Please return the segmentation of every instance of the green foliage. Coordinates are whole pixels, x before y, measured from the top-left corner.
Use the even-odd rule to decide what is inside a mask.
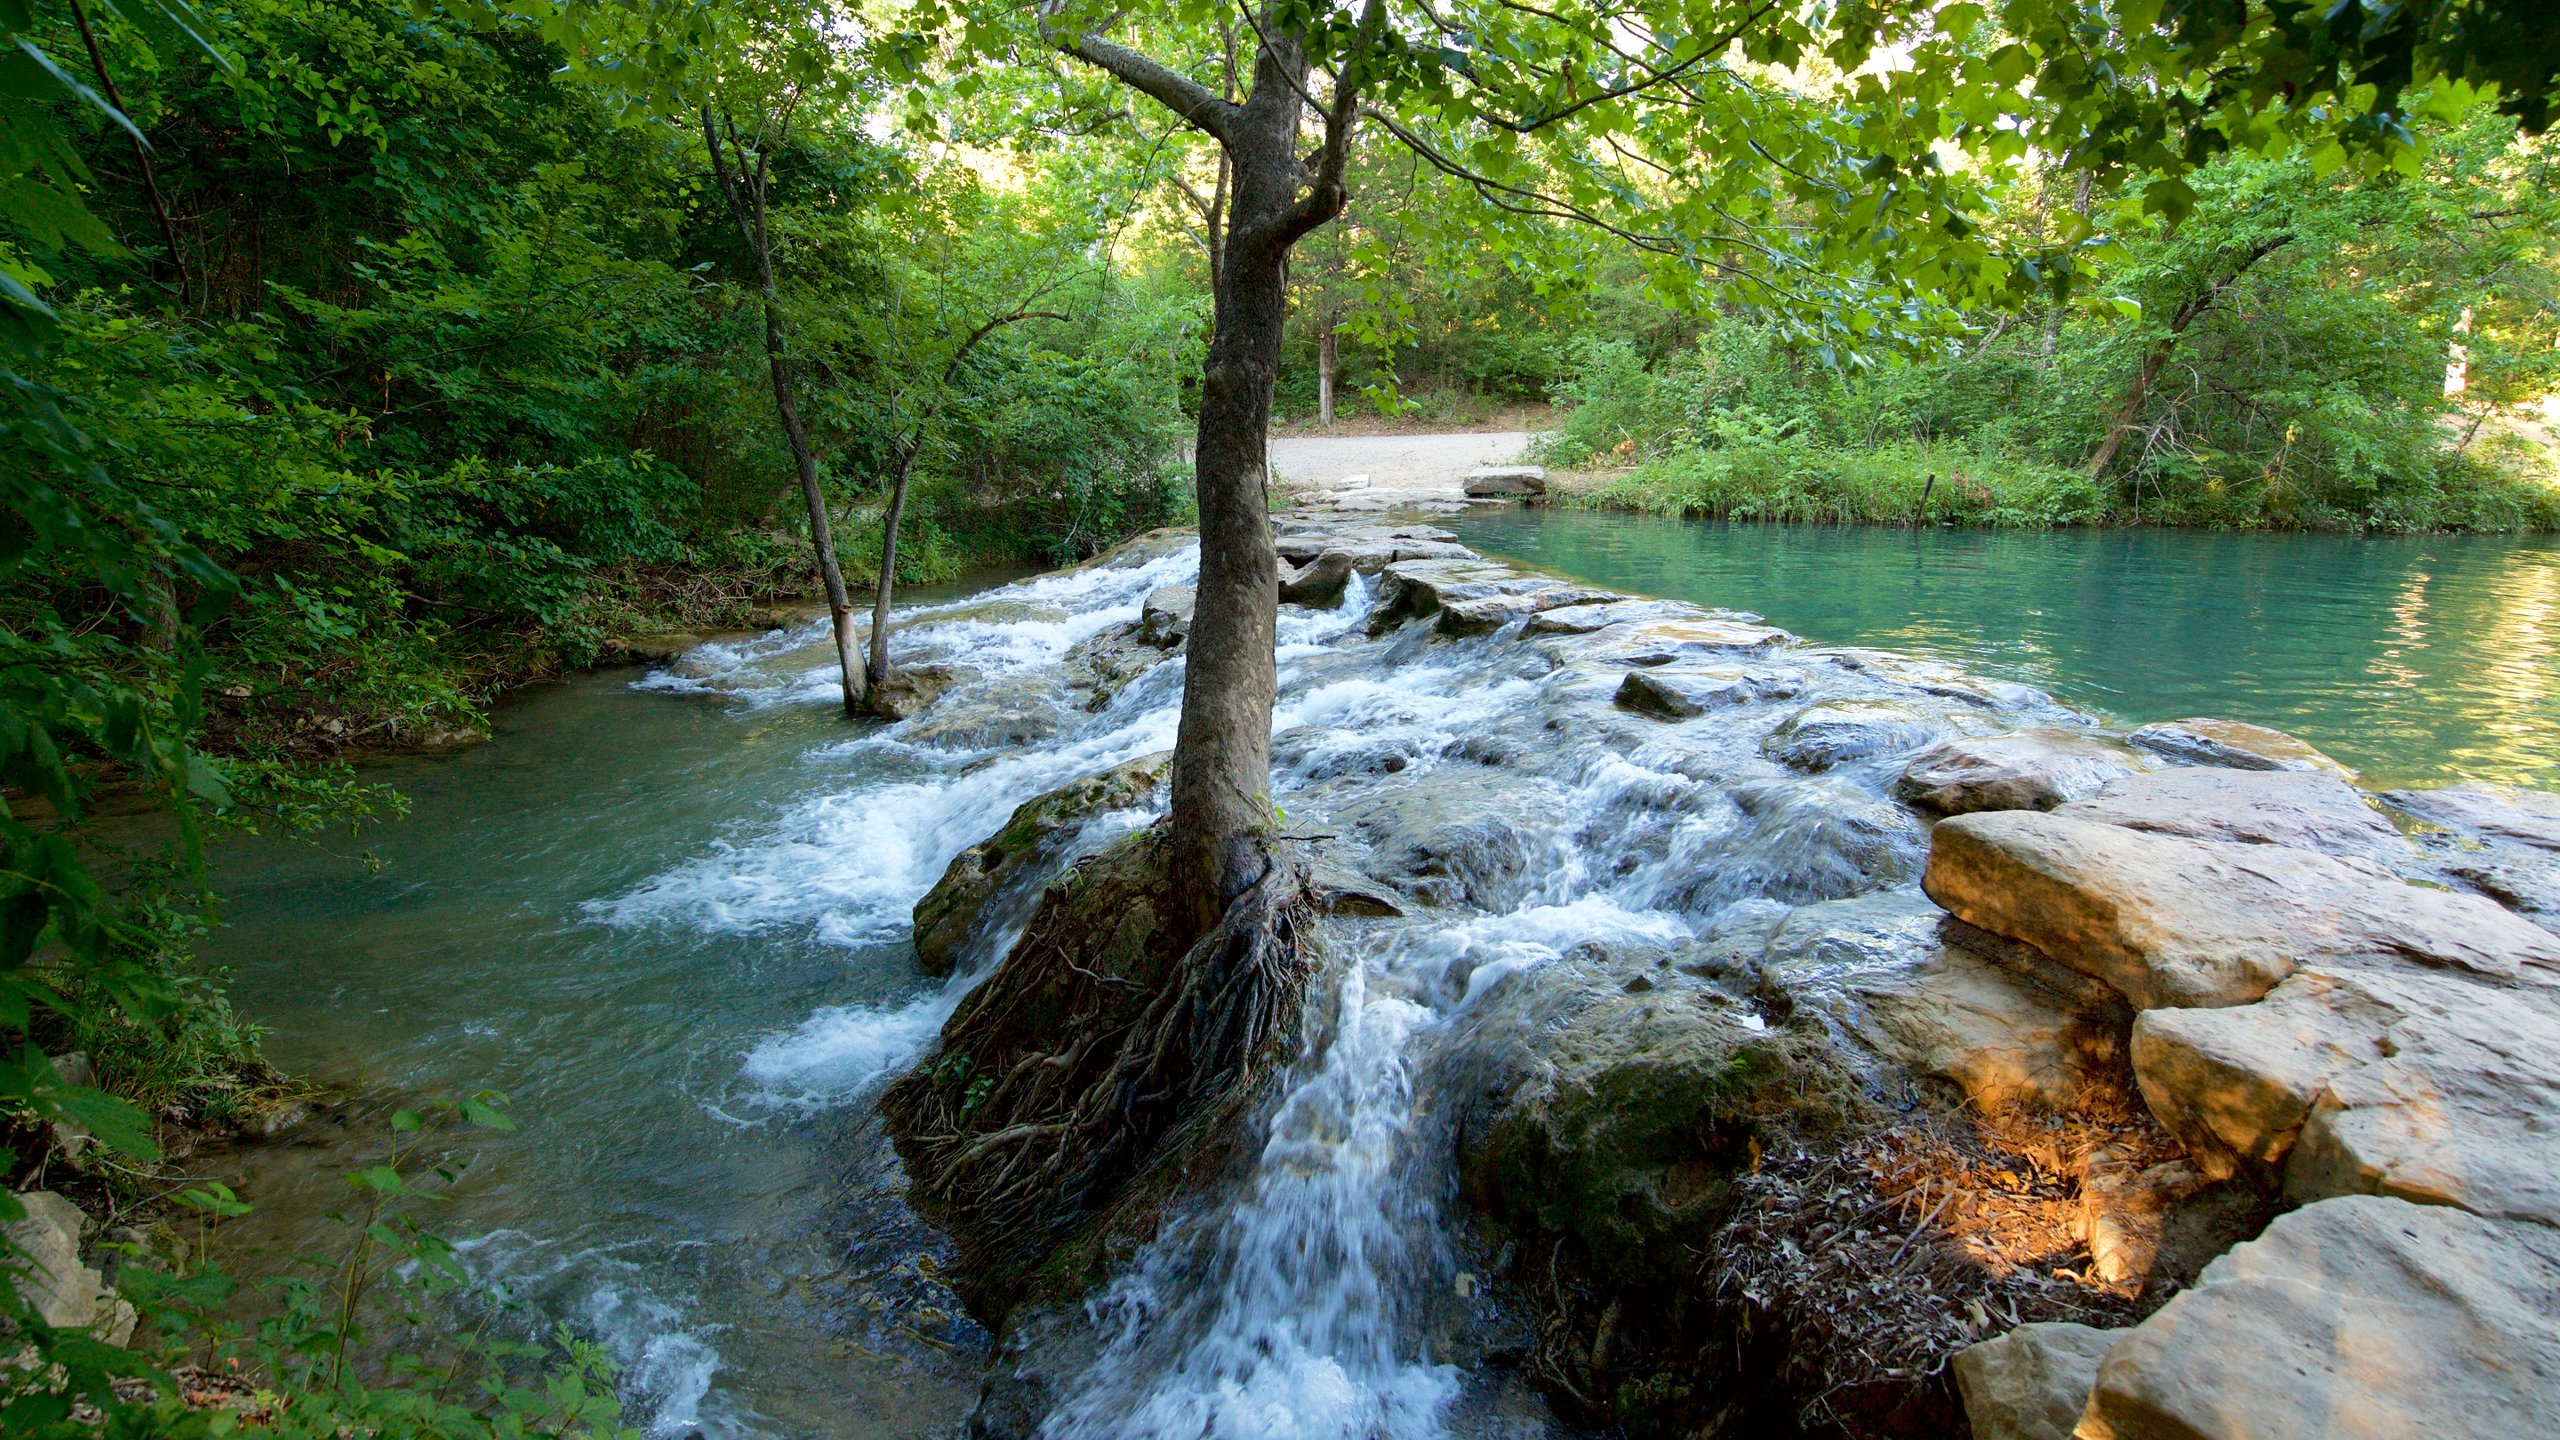
[[[2541,319],[2560,285],[2548,148],[2478,108],[2436,132],[2421,180],[2316,178],[2310,156],[2225,158],[2189,177],[2204,206],[2174,229],[2126,215],[2123,254],[2098,271],[2110,298],[2028,317],[1981,316],[1981,335],[1961,354],[1853,372],[1824,367],[1772,327],[1743,320],[1719,322],[1693,348],[1655,360],[1625,342],[1580,342],[1555,397],[1568,411],[1548,449],[1558,463],[1641,466],[1598,492],[1606,504],[1743,516],[1913,522],[1930,475],[1938,477],[1927,518],[1993,524],[2124,522],[2352,529],[2553,528],[2560,516],[2550,457],[2515,456],[2477,436],[2498,402],[2541,394],[2555,374]],[[2443,394],[2449,342],[2468,340],[2470,386],[2456,398]],[[2005,223],[2024,229],[2045,223],[2043,188],[2015,193]],[[2102,476],[2089,471],[2121,421],[2122,438]]]
[[[291,1271],[264,1282],[255,1321],[238,1319],[241,1285],[208,1256],[203,1234],[251,1209],[219,1182],[193,1187],[173,1197],[179,1216],[192,1218],[199,1238],[173,1258],[128,1245],[118,1285],[143,1319],[130,1350],[43,1324],[9,1286],[0,1286],[0,1318],[39,1361],[0,1373],[0,1425],[24,1440],[72,1440],[92,1436],[218,1437],[243,1431],[290,1440],[335,1440],[352,1433],[402,1440],[634,1439],[613,1392],[614,1370],[600,1350],[562,1331],[547,1346],[492,1338],[486,1329],[431,1338],[425,1354],[402,1349],[402,1339],[467,1297],[468,1277],[454,1248],[428,1220],[463,1168],[452,1152],[458,1130],[511,1128],[501,1097],[485,1094],[392,1113],[380,1161],[345,1177],[350,1204],[332,1215],[345,1237],[340,1253],[297,1256]]]

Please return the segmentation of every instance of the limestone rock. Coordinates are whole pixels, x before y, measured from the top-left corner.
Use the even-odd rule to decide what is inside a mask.
[[[2175,1159],[2144,1166],[2123,1146],[2106,1146],[2088,1156],[2082,1171],[2083,1233],[2092,1257],[2091,1272],[2103,1282],[2139,1284],[2148,1280],[2160,1253],[2170,1210],[2206,1185],[2209,1176],[2188,1161]]]
[[[1306,564],[1320,559],[1328,549],[1343,552],[1355,572],[1371,576],[1398,562],[1430,560],[1481,561],[1480,555],[1458,543],[1447,530],[1427,525],[1336,525],[1282,534],[1275,541],[1276,552],[1284,563]]]
[[[1169,649],[1180,645],[1186,637],[1193,618],[1197,592],[1190,586],[1168,586],[1149,593],[1142,604],[1139,637],[1147,643]]]
[[[1820,772],[1849,761],[1920,749],[1943,735],[1945,726],[1911,708],[1894,702],[1875,700],[1833,700],[1812,705],[1784,722],[1763,745],[1766,755],[1799,770]]]
[[[1464,493],[1472,498],[1499,498],[1536,496],[1545,493],[1545,473],[1543,467],[1532,465],[1480,466],[1468,473],[1463,484]]]
[[[2560,795],[2498,786],[2467,784],[2439,788],[2389,791],[2382,797],[2389,803],[2425,822],[2488,839],[2511,841],[2550,851],[2560,851]]]
[[[967,667],[936,664],[921,664],[896,667],[873,679],[864,703],[872,712],[889,720],[904,720],[925,709],[957,686],[979,677],[978,672]]]
[[[2152,1012],[2138,1020],[2133,1043],[2137,1078],[2154,1112],[2201,1155],[2223,1154],[2284,1167],[2286,1191],[2298,1200],[2371,1192],[2502,1217],[2560,1221],[2560,996],[2405,968],[2332,970],[2306,967],[2259,1004],[2214,1012]]]
[[[1320,553],[1294,574],[1285,578],[1278,591],[1281,603],[1317,608],[1331,608],[1340,604],[1353,569],[1353,557],[1346,551],[1335,549]]]
[[[1407,913],[1406,900],[1388,886],[1341,866],[1323,863],[1310,865],[1309,888],[1313,904],[1320,913],[1342,916],[1401,917]]]
[[[2029,729],[2002,734],[1945,740],[1917,753],[1897,783],[1895,793],[1916,806],[1943,815],[2007,809],[2046,810],[2096,794],[2103,786],[2144,769],[2145,759],[2122,744],[2095,736],[2057,729]]]
[[[1036,744],[1057,734],[1067,720],[1069,699],[1047,677],[1034,672],[974,685],[906,722],[899,738],[909,744],[958,751],[982,751]]]
[[[1632,654],[1626,657],[1630,663],[1667,663],[1680,658],[1717,652],[1764,652],[1788,644],[1794,637],[1779,628],[1728,616],[1710,615],[1645,623],[1635,626],[1626,637],[1630,646],[1662,655],[1662,660],[1647,661]]]
[[[2395,827],[2365,800],[2363,793],[2337,775],[2321,770],[2248,771],[2217,767],[2180,767],[2120,780],[2106,786],[2096,797],[2066,805],[2058,813],[2160,834],[2294,847],[2336,856],[2357,856],[2390,864],[2409,858],[2411,849]]]
[[[2451,1209],[2373,1197],[2345,1197],[2294,1210],[2207,1267],[2197,1282],[2107,1350],[2075,1440],[2288,1440],[2332,1436],[2370,1440],[2508,1440],[2560,1431],[2560,1283],[2560,1234],[2533,1224],[2487,1220]]]
[[[1736,1172],[1752,1163],[1745,1139],[1762,1113],[1782,1113],[1798,1082],[1794,1050],[1782,1032],[1752,1028],[1743,1008],[1711,987],[1663,971],[1664,982],[1630,993],[1622,976],[1603,963],[1556,959],[1507,976],[1496,991],[1465,1010],[1467,1039],[1444,1052],[1470,1069],[1437,1087],[1457,1108],[1461,1187],[1471,1202],[1505,1225],[1580,1240],[1605,1283],[1654,1285],[1726,1213]]]
[[[2393,957],[2542,986],[2560,982],[2560,940],[2483,900],[2409,885],[2370,866],[2278,846],[2237,844],[2149,834],[2054,813],[2003,811],[1953,817],[1935,826],[1923,885],[1930,897],[1969,924],[2031,945],[2052,959],[2112,985],[2138,1008],[2240,1005],[2263,996],[2303,961],[2320,957]]]
[[[1460,636],[1490,633],[1515,620],[1536,615],[1548,609],[1599,603],[1625,598],[1609,592],[1559,584],[1515,593],[1451,600],[1441,606],[1435,628],[1441,635]]]
[[[1454,602],[1565,588],[1565,582],[1553,577],[1530,574],[1502,564],[1472,558],[1466,559],[1398,561],[1384,568],[1369,628],[1372,634],[1386,634],[1409,619],[1432,615]],[[1588,596],[1579,594],[1573,604]]]
[[[2448,882],[2481,893],[2555,931],[2560,931],[2560,796],[2486,785],[2462,785],[2435,789],[2393,791],[2382,796],[2386,803],[2433,828],[2416,834],[2427,868]]]
[[[1759,701],[1791,698],[1801,693],[1806,682],[1802,672],[1732,666],[1675,666],[1629,671],[1613,697],[1617,706],[1659,718],[1676,720],[1693,717],[1714,709]]]
[[[1525,635],[1586,635],[1620,625],[1660,620],[1692,618],[1702,615],[1698,608],[1680,602],[1621,598],[1547,609],[1532,617],[1524,627]]]
[[[2105,1353],[2123,1333],[2066,1322],[2045,1322],[2019,1326],[2005,1335],[1967,1347],[1952,1358],[1954,1373],[1975,1440],[2068,1440],[2089,1396]]]
[[[988,906],[1019,880],[1025,880],[1050,843],[1096,815],[1147,803],[1161,784],[1171,755],[1159,752],[1082,778],[1018,806],[1000,831],[954,857],[939,881],[913,908],[913,935],[919,969],[930,975],[949,975],[965,945],[978,934]]]
[[[45,1323],[57,1329],[87,1329],[108,1344],[122,1345],[129,1339],[137,1319],[133,1308],[104,1283],[98,1272],[80,1261],[80,1238],[86,1217],[67,1199],[49,1191],[20,1192],[16,1197],[26,1213],[5,1228],[6,1240],[17,1252],[24,1267],[11,1281]]]
[[[2130,743],[2180,763],[2248,770],[2324,770],[2351,778],[2352,772],[2307,743],[2283,732],[2242,722],[2205,718],[2194,718],[2144,725],[2132,733]]]
[[[2003,968],[1954,937],[1944,913],[1908,888],[1797,907],[1770,926],[1756,966],[1802,1012],[1806,1006],[1828,1016],[1864,1049],[1912,1072],[1952,1081],[1979,1108],[1989,1112],[2022,1104],[2061,1107],[2078,1096],[2091,1062],[2113,1051],[2112,1036],[2080,1024],[2072,1000]]]

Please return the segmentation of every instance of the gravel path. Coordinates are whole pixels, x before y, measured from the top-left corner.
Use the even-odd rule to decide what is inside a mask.
[[[1465,474],[1478,466],[1515,463],[1533,437],[1529,431],[1504,431],[1449,434],[1279,438],[1270,442],[1269,455],[1276,480],[1296,499],[1341,510],[1453,510],[1471,504],[1462,489]]]

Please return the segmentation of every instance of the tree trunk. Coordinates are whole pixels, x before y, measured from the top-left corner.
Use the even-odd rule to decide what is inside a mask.
[[[848,715],[858,714],[868,684],[863,660],[855,642],[850,601],[832,539],[831,525],[809,440],[796,403],[788,365],[786,330],[773,271],[766,205],[767,159],[760,149],[753,172],[745,171],[743,155],[734,169],[726,160],[709,104],[702,108],[702,123],[709,159],[754,263],[764,322],[764,343],[777,409],[794,462],[809,520],[819,571],[827,596],[840,668],[843,707]]]
[[[2253,265],[2291,240],[2289,232],[2261,242],[2241,257],[2228,275],[2212,281],[2204,290],[2184,300],[2172,316],[2168,331],[2145,355],[2123,403],[2110,425],[2106,436],[2088,463],[2087,474],[2092,481],[2102,478],[2115,459],[2148,400],[2159,373],[2171,357],[2184,331],[2219,299],[2223,292]]]
[[[1319,375],[1319,424],[1330,428],[1336,422],[1335,386],[1338,363],[1338,347],[1336,326],[1329,313],[1321,322],[1318,345]]]
[[[1043,29],[1050,42],[1149,95],[1221,143],[1232,187],[1195,443],[1201,560],[1171,783],[1164,861],[1194,937],[1207,932],[1271,870],[1270,727],[1276,684],[1277,561],[1267,508],[1266,439],[1287,308],[1286,275],[1289,250],[1301,236],[1342,213],[1344,177],[1365,65],[1385,35],[1384,0],[1368,0],[1359,17],[1359,40],[1341,62],[1324,113],[1324,142],[1308,164],[1296,152],[1309,68],[1303,47],[1278,4],[1261,8],[1251,88],[1242,104],[1220,98],[1180,72],[1095,34]]]
[[[874,606],[870,650],[870,681],[876,685],[889,677],[888,638],[899,530],[919,445],[910,443],[904,450],[894,477],[883,521],[883,544]]]
[[[1171,785],[1171,871],[1204,931],[1267,870],[1274,812],[1270,796],[1270,726],[1276,683],[1277,558],[1267,511],[1266,438],[1287,310],[1286,257],[1299,235],[1339,213],[1339,171],[1302,202],[1302,170],[1296,149],[1306,65],[1295,46],[1276,38],[1257,53],[1254,86],[1223,137],[1234,183],[1195,445],[1201,561]]]

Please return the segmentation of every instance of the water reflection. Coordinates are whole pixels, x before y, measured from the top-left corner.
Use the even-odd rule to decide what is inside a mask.
[[[1813,639],[1924,652],[2028,682],[2131,723],[2209,713],[2294,731],[2359,770],[2373,786],[2475,779],[2560,789],[2559,543],[2547,537],[2238,535],[2183,531],[2008,532],[1734,525],[1562,510],[1513,510],[1456,521],[1468,544],[1590,581],[1757,611]]]

